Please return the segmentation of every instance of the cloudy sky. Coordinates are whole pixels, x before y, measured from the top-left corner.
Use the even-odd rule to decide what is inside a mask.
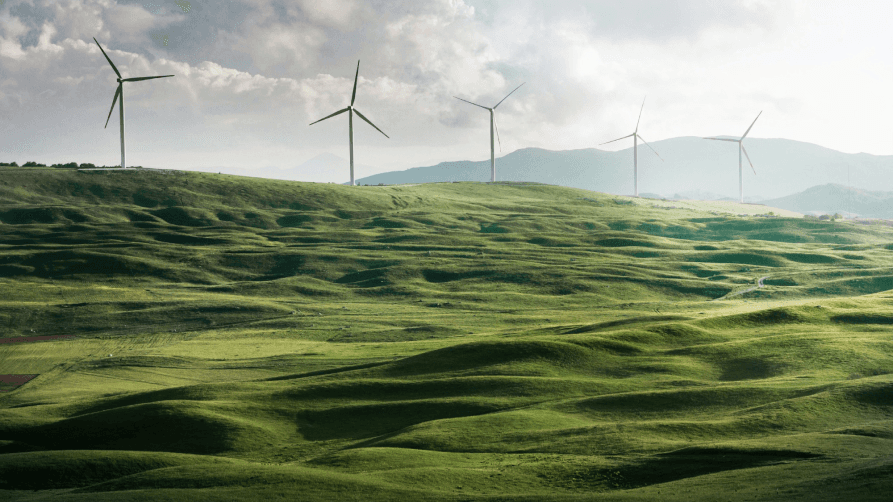
[[[117,110],[103,130],[116,85],[114,74],[91,38],[96,36],[125,77],[173,74],[177,77],[125,84],[128,164],[183,169],[212,169],[229,167],[294,169],[322,153],[348,158],[346,114],[309,127],[309,123],[348,105],[357,61],[361,60],[356,107],[392,138],[385,138],[362,121],[355,124],[357,163],[370,167],[357,176],[454,160],[482,160],[489,157],[488,112],[456,100],[455,95],[490,107],[517,85],[527,83],[497,109],[503,154],[528,146],[555,150],[587,148],[632,132],[642,100],[647,95],[640,133],[650,142],[680,136],[741,135],[759,111],[764,111],[750,136],[807,141],[845,152],[893,155],[893,3],[886,0],[813,1],[777,0],[387,0],[0,0],[0,161],[87,162],[113,165],[120,160]],[[295,172],[295,178],[310,181],[345,181],[346,165],[343,172]],[[631,146],[620,141],[602,148],[621,149]]]

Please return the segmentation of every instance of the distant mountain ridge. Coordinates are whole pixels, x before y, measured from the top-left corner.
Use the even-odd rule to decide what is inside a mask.
[[[852,188],[837,184],[827,184],[809,188],[802,192],[779,198],[762,201],[762,204],[807,214],[827,214],[832,215],[836,213],[869,218],[893,219],[893,192],[872,191],[856,188]]]
[[[844,184],[867,190],[883,187],[893,190],[893,156],[879,156],[862,153],[849,154],[808,143],[784,139],[747,138],[747,148],[757,173],[755,177],[745,158],[744,187],[745,199],[753,201],[778,198],[806,190],[814,186],[833,183]],[[734,145],[691,137],[679,137],[651,143],[665,161],[659,159],[646,148],[639,151],[639,191],[671,198],[676,194],[710,193],[711,198],[738,198],[738,154]],[[531,181],[624,195],[633,193],[633,164],[631,148],[613,152],[594,149],[553,151],[536,148],[524,148],[506,155],[496,160],[497,181]],[[489,160],[444,162],[437,165],[383,173],[357,179],[360,184],[390,184],[489,180]]]

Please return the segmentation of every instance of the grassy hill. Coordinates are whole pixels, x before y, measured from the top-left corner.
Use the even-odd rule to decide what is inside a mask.
[[[534,183],[447,183],[410,186],[348,187],[167,171],[37,171],[5,173],[0,189],[0,500],[248,500],[302,497],[307,500],[775,500],[883,500],[891,488],[893,387],[891,229],[885,225],[809,220],[765,206],[635,199]]]

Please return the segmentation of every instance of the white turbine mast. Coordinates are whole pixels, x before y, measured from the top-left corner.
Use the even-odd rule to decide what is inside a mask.
[[[760,111],[755,119],[740,139],[721,138],[713,137],[708,137],[703,139],[733,142],[739,143],[739,192],[740,202],[743,203],[743,180],[742,155],[742,151],[747,158],[747,159],[755,175],[756,173],[751,160],[743,145],[743,141],[763,111]]]
[[[390,138],[383,132],[353,106],[355,101],[359,68],[360,60],[358,62],[350,105],[308,125],[312,125],[345,112],[349,112],[349,138],[350,160],[350,185],[355,186],[354,163],[353,115],[355,113],[362,119],[386,137]]]
[[[498,134],[498,128],[495,117],[495,109],[512,94],[527,82],[525,82],[518,86],[507,95],[498,103],[491,108],[480,105],[455,96],[453,97],[459,100],[479,107],[488,110],[490,114],[490,139],[491,161],[491,182],[496,182],[494,131],[495,129],[496,140],[499,141],[500,150],[501,152],[501,141]]]
[[[634,137],[634,146],[633,150],[634,162],[634,196],[639,197],[637,174],[637,152],[638,140],[641,139],[643,143],[647,145],[661,160],[663,162],[662,158],[638,133],[638,129],[641,118],[641,115],[644,107],[645,99],[644,98],[640,111],[639,117],[637,121],[636,127],[633,133],[629,135],[613,140],[600,144],[600,146],[631,137]]]
[[[173,77],[174,75],[155,76],[143,77],[136,77],[124,79],[104,50],[94,36],[94,40],[98,46],[116,74],[118,85],[114,96],[112,105],[104,128],[107,128],[110,117],[116,103],[120,104],[119,105],[121,152],[121,169],[126,168],[125,157],[125,121],[123,83],[154,79],[159,78]]]

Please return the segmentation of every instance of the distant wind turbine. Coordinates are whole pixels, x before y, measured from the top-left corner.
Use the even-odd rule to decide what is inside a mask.
[[[742,152],[743,152],[752,168],[755,175],[756,173],[750,158],[743,145],[743,140],[747,135],[761,114],[761,110],[751,125],[740,139],[735,139],[711,137],[704,138],[704,139],[721,141],[736,142],[739,144],[739,188],[740,202],[743,203],[743,185]]]
[[[490,132],[491,166],[491,182],[496,182],[495,167],[495,155],[494,130],[501,149],[501,141],[498,134],[498,128],[495,117],[495,109],[513,93],[525,84],[522,83],[507,95],[498,103],[491,108],[486,107],[463,99],[455,96],[453,97],[459,100],[487,110],[490,112]]]
[[[637,147],[638,139],[641,139],[663,162],[663,160],[657,153],[638,133],[638,129],[645,100],[644,98],[640,111],[640,112],[635,131],[631,134],[620,138],[603,143],[598,146],[600,146],[631,137],[634,137],[634,146],[633,150],[634,156],[634,193],[635,197],[638,197],[637,162]]]
[[[117,76],[118,87],[114,96],[113,101],[105,126],[106,129],[113,110],[120,97],[119,109],[120,115],[121,160],[121,169],[126,168],[125,159],[125,120],[124,107],[123,82],[132,82],[160,78],[173,77],[174,75],[155,76],[145,77],[137,77],[124,79],[94,36],[94,40],[113,69]]]
[[[354,166],[353,114],[355,113],[362,119],[385,136],[385,137],[390,138],[376,126],[353,106],[355,101],[359,68],[360,60],[358,62],[350,105],[347,107],[309,124],[312,125],[345,112],[349,112],[349,136],[350,158],[350,186],[355,185]]]

